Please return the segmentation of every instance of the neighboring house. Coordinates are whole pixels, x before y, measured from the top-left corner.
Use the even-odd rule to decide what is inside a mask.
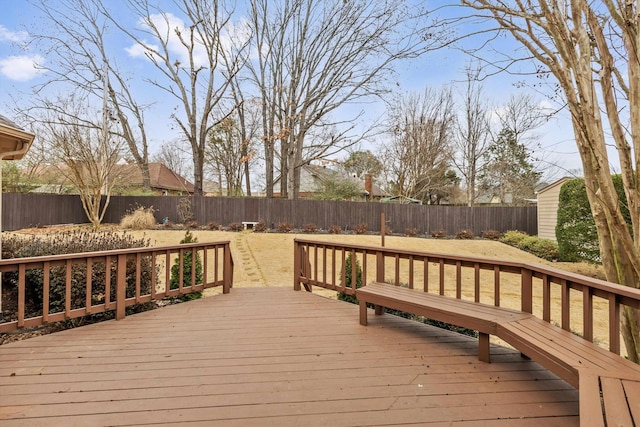
[[[366,174],[364,180],[345,172],[317,165],[305,165],[301,167],[300,176],[300,184],[299,197],[304,198],[311,198],[321,190],[323,183],[330,180],[352,180],[362,189],[361,198],[364,200],[379,200],[390,195],[373,182],[371,175]],[[274,183],[274,197],[280,197],[280,178],[277,178]]]
[[[194,190],[193,184],[161,163],[149,163],[151,189],[154,195],[184,195],[193,194]],[[48,166],[41,166],[35,171],[34,175],[41,184],[33,192],[62,194],[75,192],[73,186],[60,170],[61,166],[50,165]],[[142,174],[138,166],[134,164],[117,164],[113,172],[117,178],[117,182],[112,194],[126,194],[142,188],[143,183]]]
[[[152,192],[157,195],[188,195],[194,193],[194,185],[186,179],[169,168],[162,163],[149,163],[150,184]],[[116,168],[123,169],[116,172],[121,178],[120,188],[127,189],[124,191],[120,190],[119,192],[125,192],[137,188],[141,188],[143,183],[142,173],[137,165],[133,164],[116,165]]]
[[[555,229],[556,229],[560,190],[563,184],[571,178],[564,177],[542,188],[537,191],[537,201],[538,237],[551,240],[556,241]]]

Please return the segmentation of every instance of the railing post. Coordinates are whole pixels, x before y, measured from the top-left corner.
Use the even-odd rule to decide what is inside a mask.
[[[385,270],[385,258],[383,252],[379,250],[379,251],[376,252],[376,282],[382,283],[384,282]]]
[[[224,245],[224,257],[223,286],[223,294],[228,294],[232,285],[233,275],[233,270],[231,254],[230,246],[229,242]]]
[[[127,254],[118,254],[117,259],[116,284],[116,320],[122,320],[126,315],[125,311],[126,305],[126,276]]]
[[[533,297],[532,288],[532,273],[530,269],[526,268],[521,268],[521,311],[528,313],[532,313],[532,301]]]
[[[299,242],[294,240],[294,290],[300,292],[301,288],[299,279],[301,270],[301,261],[300,246]]]

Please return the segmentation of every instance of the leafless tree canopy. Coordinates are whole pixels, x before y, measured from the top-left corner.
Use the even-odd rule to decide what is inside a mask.
[[[446,175],[449,168],[451,155],[454,118],[454,113],[451,91],[444,89],[439,90],[428,88],[422,93],[412,93],[400,96],[392,104],[389,114],[389,121],[391,140],[384,150],[383,158],[388,179],[395,186],[395,193],[421,200],[428,200],[446,187],[447,183]]]
[[[101,116],[100,112],[93,111],[85,99],[71,96],[64,98],[57,98],[44,108],[33,111],[33,119],[38,125],[38,137],[45,143],[48,154],[48,163],[40,166],[44,169],[50,168],[62,177],[61,184],[71,184],[79,193],[87,217],[94,227],[99,226],[107,209],[112,189],[121,182],[116,166],[122,155],[123,141],[120,137],[110,131],[109,126],[104,127],[93,125],[99,120],[94,116]],[[107,196],[103,202],[102,196]]]
[[[202,194],[204,160],[207,137],[210,130],[227,115],[215,118],[212,113],[217,106],[221,106],[230,84],[231,78],[238,72],[241,60],[239,52],[226,58],[226,66],[222,66],[224,45],[223,38],[230,26],[232,9],[220,0],[189,0],[175,1],[182,15],[176,16],[157,8],[149,0],[128,0],[127,3],[132,14],[142,22],[142,27],[135,30],[122,26],[104,6],[102,13],[109,18],[111,23],[132,39],[156,68],[157,74],[148,78],[146,82],[172,96],[178,104],[171,117],[191,148],[193,160],[195,193]]]
[[[338,0],[320,1],[314,0],[271,2],[264,0],[253,0],[251,17],[254,49],[258,57],[252,65],[252,75],[263,99],[263,138],[266,164],[267,194],[273,195],[275,159],[279,154],[281,192],[291,198],[296,198],[299,190],[300,167],[314,159],[329,155],[333,151],[354,143],[349,124],[356,120],[361,112],[350,118],[337,118],[331,114],[342,105],[360,102],[385,93],[385,79],[389,77],[397,61],[413,57],[426,50],[421,30],[414,26],[417,21],[408,4],[402,1],[364,0],[346,1]],[[325,132],[315,130],[323,139],[309,144],[308,137],[313,128],[330,128]]]
[[[33,34],[34,42],[47,53],[47,60],[41,65],[47,72],[48,79],[41,85],[35,88],[35,98],[32,105],[47,103],[43,98],[45,91],[80,92],[92,95],[96,103],[101,103],[105,90],[104,84],[106,80],[112,132],[117,134],[126,142],[129,154],[142,172],[144,186],[149,189],[148,153],[149,149],[143,114],[148,106],[139,102],[132,93],[131,82],[125,73],[121,71],[113,54],[116,49],[109,42],[108,20],[100,11],[100,2],[93,0],[62,0],[55,2],[39,0],[38,7],[43,12],[47,22],[41,31]]]
[[[491,141],[490,107],[487,96],[479,77],[480,69],[469,66],[466,71],[465,89],[462,95],[462,101],[458,108],[460,112],[455,123],[455,137],[453,138],[455,150],[452,160],[465,182],[466,186],[466,201],[468,206],[472,206],[476,198],[477,177],[483,172],[483,160]]]

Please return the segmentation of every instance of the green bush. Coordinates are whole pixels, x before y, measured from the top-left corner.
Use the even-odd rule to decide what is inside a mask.
[[[519,247],[520,243],[529,236],[527,233],[515,230],[505,232],[500,241],[511,246]]]
[[[556,228],[556,236],[558,243],[560,260],[572,262],[578,261],[601,262],[597,231],[589,203],[584,179],[576,178],[565,182],[560,189],[558,212]],[[612,175],[613,183],[620,202],[620,209],[627,224],[631,229],[631,220],[621,175]]]
[[[558,245],[554,241],[547,239],[543,239],[536,236],[530,236],[525,233],[517,231],[508,231],[500,240],[501,242],[536,255],[537,257],[545,259],[549,261],[553,261],[558,259]]]
[[[128,234],[108,231],[75,230],[42,236],[33,235],[28,237],[16,235],[3,236],[2,257],[6,259],[101,251],[149,246],[148,239],[138,239]],[[42,314],[44,273],[44,269],[27,269],[25,274],[26,312],[27,317],[36,316]],[[49,303],[49,313],[63,312],[65,308],[66,266],[54,266],[50,268]],[[85,306],[86,296],[86,266],[83,262],[71,265],[71,309],[81,308]],[[100,304],[106,300],[106,263],[97,261],[92,264],[91,287],[91,299],[93,304]],[[141,294],[149,294],[151,289],[151,275],[153,267],[150,256],[141,258],[140,287]],[[128,259],[126,267],[126,297],[135,296],[136,276],[136,259]],[[3,291],[17,295],[18,279],[18,272],[9,272],[2,275]],[[110,272],[110,301],[115,301],[116,283],[116,264],[114,260],[109,266]]]
[[[344,286],[347,288],[351,288],[352,284],[352,278],[353,260],[352,253],[349,253],[345,259],[344,274]],[[356,273],[356,289],[362,287],[362,269],[357,258],[355,259]],[[350,295],[343,292],[339,292],[337,296],[338,300],[345,301],[357,304],[359,302],[354,295]],[[341,284],[343,276],[341,272],[340,279],[341,277]]]
[[[593,262],[599,262],[600,256],[598,238],[594,220],[591,211],[587,195],[584,179],[576,178],[566,182],[562,185],[559,195],[559,200],[556,229],[556,236],[558,243],[560,261],[574,262],[582,260]]]
[[[192,251],[185,251],[183,255],[183,273],[182,277],[183,281],[183,286],[190,286],[192,278]],[[173,266],[171,267],[170,290],[179,289],[180,275],[179,277],[180,267],[180,260],[176,259]],[[199,284],[203,282],[203,267],[200,255],[196,253],[195,268],[195,283]],[[198,291],[178,296],[181,301],[186,301],[202,298],[202,292]],[[195,238],[189,230],[187,230],[184,237],[179,244],[196,243],[198,238]]]

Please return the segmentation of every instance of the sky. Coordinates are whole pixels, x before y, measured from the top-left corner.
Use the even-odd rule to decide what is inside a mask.
[[[13,109],[25,99],[33,86],[48,79],[33,64],[47,61],[46,53],[37,51],[32,47],[21,48],[29,38],[29,32],[35,26],[42,25],[43,19],[40,11],[26,0],[0,0],[0,98],[0,114],[15,120]],[[464,77],[464,69],[470,59],[458,50],[449,49],[430,53],[397,67],[396,91],[422,91],[427,86],[455,85],[454,91],[461,91],[460,85]],[[570,121],[566,112],[560,112],[535,132],[540,146],[535,149],[534,155],[542,160],[541,167],[553,169],[546,179],[550,182],[561,177],[579,173],[580,161],[573,138]],[[157,151],[163,143],[175,143],[179,136],[169,120],[173,104],[160,93],[146,86],[144,93],[149,102],[154,102],[151,113],[145,116],[150,127],[151,152]],[[524,91],[532,92],[515,84],[523,77],[501,74],[487,78],[483,83],[496,109],[507,101],[511,95]],[[144,73],[149,64],[131,42],[123,39],[115,42],[114,53],[118,60],[133,66],[132,70]],[[381,103],[367,106],[368,115],[364,120],[374,120],[384,113],[384,107]],[[536,100],[543,106],[552,106],[544,96],[535,95]],[[376,152],[375,142],[370,146],[361,147]],[[125,24],[134,27],[137,23],[129,19]],[[505,44],[504,49],[514,49],[514,45]],[[121,0],[109,0],[113,4]]]

